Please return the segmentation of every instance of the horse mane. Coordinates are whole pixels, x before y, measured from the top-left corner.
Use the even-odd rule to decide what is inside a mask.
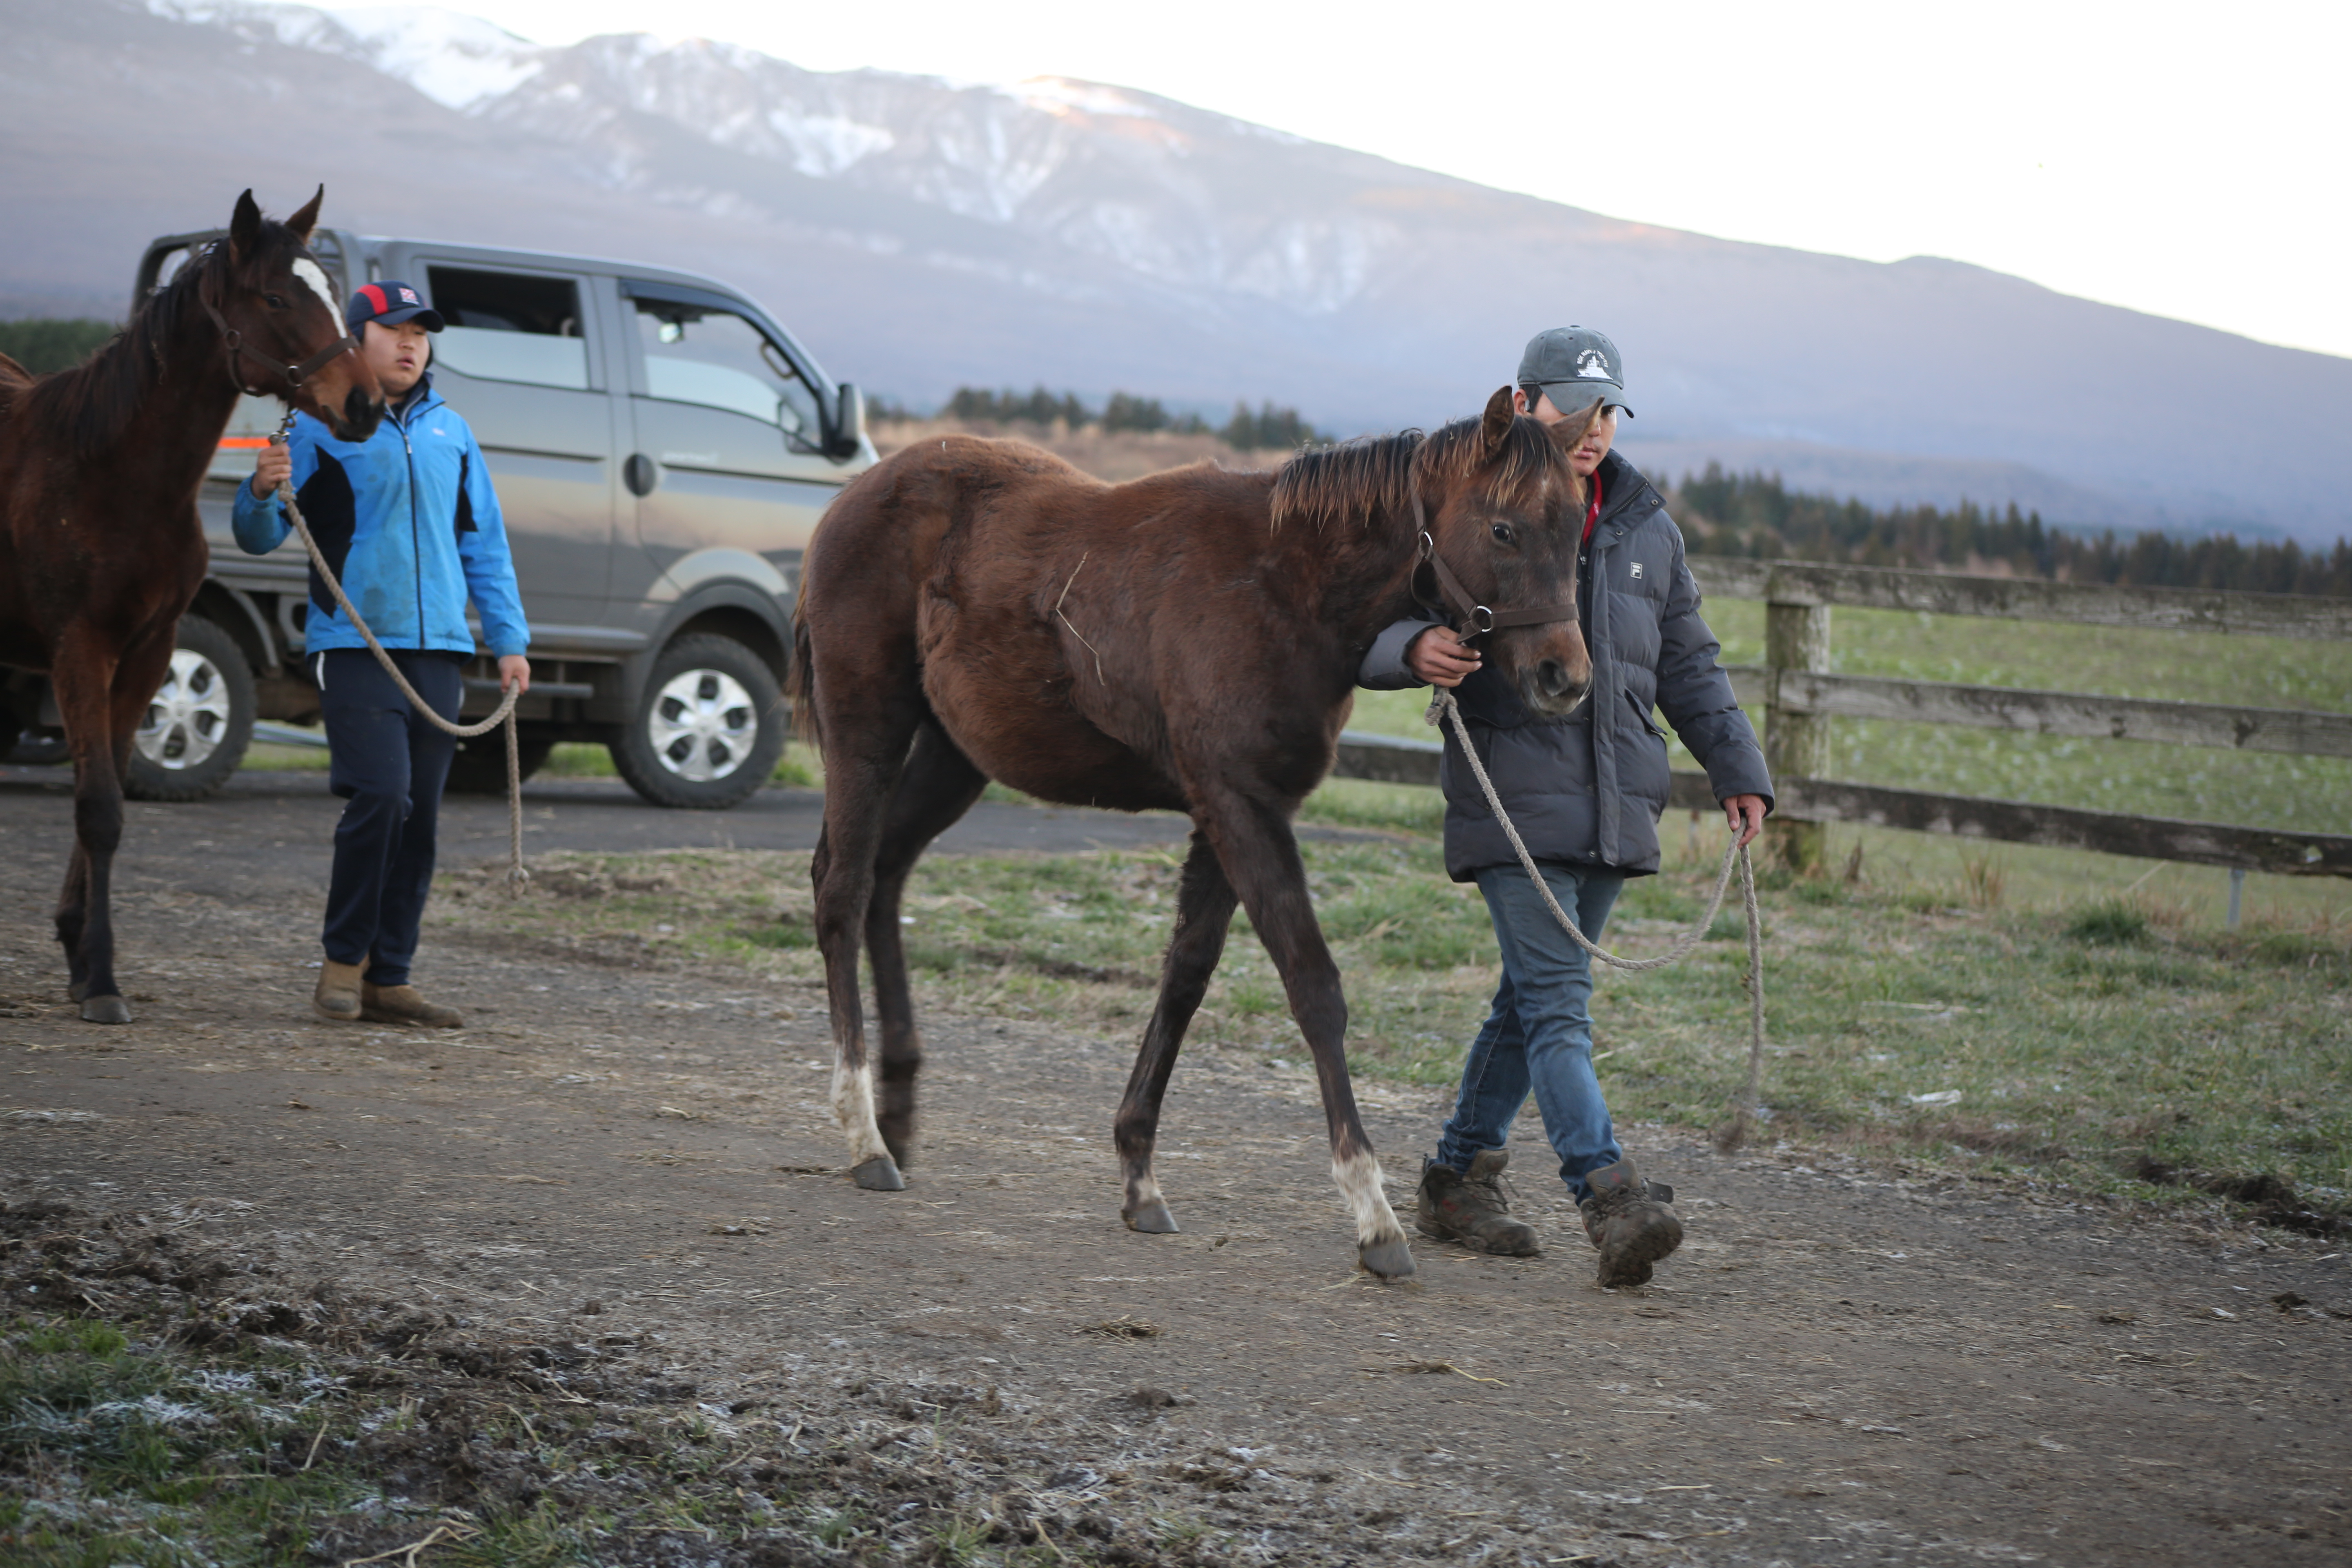
[[[1295,455],[1276,472],[1272,504],[1273,527],[1296,519],[1319,528],[1329,522],[1353,519],[1369,527],[1375,519],[1409,517],[1416,483],[1427,478],[1461,481],[1483,477],[1484,492],[1498,506],[1519,510],[1538,497],[1557,473],[1566,475],[1572,492],[1581,489],[1557,445],[1538,420],[1516,416],[1506,430],[1499,455],[1482,455],[1481,418],[1474,416],[1449,423],[1428,436],[1415,429],[1381,437],[1361,437]]]
[[[75,458],[89,458],[120,439],[160,375],[184,310],[190,308],[207,274],[226,268],[225,244],[216,241],[164,285],[151,291],[123,328],[79,367],[37,378],[22,401],[23,411],[55,428]]]

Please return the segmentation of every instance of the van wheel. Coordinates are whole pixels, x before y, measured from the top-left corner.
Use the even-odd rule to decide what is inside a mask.
[[[774,674],[752,650],[726,637],[699,634],[678,637],[655,661],[635,716],[609,749],[619,774],[640,795],[656,805],[720,810],[738,805],[771,776],[786,742],[787,715]]]
[[[503,795],[507,790],[506,739],[503,725],[481,735],[458,740],[446,785],[447,793]],[[533,725],[524,724],[518,735],[518,760],[520,777],[527,781],[545,763],[556,742],[552,736],[536,732]]]
[[[181,617],[170,668],[135,734],[123,793],[133,798],[155,802],[188,802],[212,795],[238,768],[250,742],[257,716],[257,693],[252,669],[242,649],[223,628],[203,617],[190,613]]]

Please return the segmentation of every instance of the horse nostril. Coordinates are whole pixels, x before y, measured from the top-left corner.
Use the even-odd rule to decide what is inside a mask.
[[[1566,693],[1572,685],[1563,662],[1555,658],[1545,658],[1538,662],[1537,670],[1538,685],[1546,695],[1556,698]]]

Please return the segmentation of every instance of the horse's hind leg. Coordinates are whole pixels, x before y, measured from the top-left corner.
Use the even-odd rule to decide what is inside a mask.
[[[927,719],[917,731],[910,754],[891,797],[876,862],[874,888],[866,918],[866,941],[872,963],[880,1034],[878,1131],[887,1149],[902,1168],[908,1163],[913,1142],[920,1045],[909,993],[899,911],[905,885],[912,868],[930,841],[966,813],[985,786],[986,778],[945,735],[935,719]]]
[[[1344,1049],[1348,1013],[1338,970],[1313,912],[1294,834],[1285,816],[1266,801],[1222,787],[1195,812],[1285,984],[1290,1006],[1315,1061],[1331,1142],[1334,1178],[1356,1221],[1360,1263],[1383,1279],[1410,1276],[1415,1269],[1409,1245],[1382,1191],[1381,1172],[1353,1095]]]
[[[1196,829],[1181,879],[1176,922],[1163,963],[1161,992],[1145,1033],[1113,1130],[1124,1176],[1123,1220],[1133,1231],[1171,1234],[1179,1228],[1158,1186],[1152,1168],[1157,1129],[1165,1089],[1189,1025],[1201,1004],[1226,939],[1237,896],[1206,838]]]
[[[852,1177],[861,1188],[900,1191],[905,1184],[876,1122],[873,1070],[866,1055],[858,969],[860,938],[875,887],[877,855],[886,826],[886,813],[918,725],[926,715],[910,662],[898,670],[855,669],[842,689],[856,692],[858,700],[834,701],[820,673],[817,692],[826,782],[824,831],[812,864],[816,938],[824,963],[836,1056],[831,1088],[832,1110],[848,1142]]]

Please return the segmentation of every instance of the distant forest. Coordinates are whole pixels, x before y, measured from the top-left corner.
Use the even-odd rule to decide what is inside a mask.
[[[1241,451],[1293,449],[1329,439],[1293,409],[1265,401],[1255,412],[1238,401],[1230,418],[1221,426],[1213,426],[1197,414],[1172,416],[1159,398],[1115,391],[1098,411],[1070,392],[1055,395],[1041,385],[1024,395],[1009,388],[1000,392],[960,386],[940,411],[945,417],[971,422],[999,423],[1066,424],[1073,429],[1097,425],[1105,433],[1164,431],[1189,435],[1213,434]],[[908,417],[904,408],[887,403],[877,405],[877,417]]]
[[[113,336],[120,323],[91,318],[26,318],[0,321],[0,352],[37,375],[74,368]]]
[[[2331,551],[2306,550],[2294,542],[2242,543],[2231,533],[2188,539],[2153,530],[2127,534],[2063,531],[2012,505],[1998,514],[1967,502],[1948,510],[1930,506],[1882,510],[1787,489],[1777,475],[1729,474],[1712,462],[1702,475],[1685,478],[1669,503],[1694,555],[1802,560],[1919,569],[1982,569],[2000,563],[2019,575],[2081,583],[2189,587],[2352,597],[2352,541],[2338,541]]]

